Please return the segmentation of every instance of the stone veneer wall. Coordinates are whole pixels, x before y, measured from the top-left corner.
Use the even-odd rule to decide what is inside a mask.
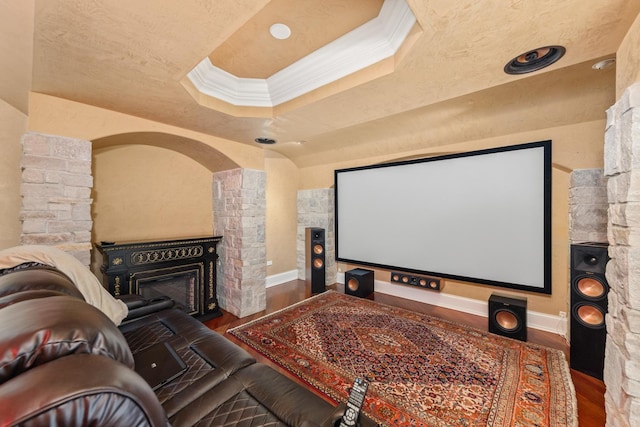
[[[640,83],[636,83],[627,89],[617,103],[607,111],[607,122],[605,134],[605,174],[608,178],[609,221],[608,226],[609,254],[611,258],[606,270],[606,277],[610,287],[606,320],[607,330],[604,376],[606,386],[605,403],[607,418],[606,425],[612,427],[628,427],[637,425],[640,415]]]
[[[316,227],[325,229],[325,284],[330,285],[336,282],[337,276],[337,264],[335,258],[334,205],[334,189],[323,189],[299,190],[297,196],[297,214],[298,218],[297,233],[297,264],[298,278],[304,280],[306,275],[305,262],[305,228],[310,227]]]
[[[266,309],[266,247],[265,243],[266,205],[266,173],[262,171],[243,169],[234,169],[213,174],[213,190],[214,234],[223,236],[219,251],[218,274],[218,298],[221,307],[239,317],[244,317]]]
[[[607,193],[607,180],[602,169],[580,169],[572,171],[571,176],[569,196],[569,235],[570,243],[592,242],[607,243],[608,206]]]
[[[22,203],[20,217],[22,224],[21,243],[25,245],[45,245],[54,246],[72,254],[88,267],[90,264],[92,219],[91,214],[91,189],[93,185],[93,178],[91,173],[92,145],[90,141],[36,133],[26,133],[22,138],[22,180],[21,189]]]

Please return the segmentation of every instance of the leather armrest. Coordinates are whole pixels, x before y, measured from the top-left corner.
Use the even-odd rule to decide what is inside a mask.
[[[122,321],[125,322],[130,321],[165,309],[172,308],[175,304],[174,300],[166,296],[149,299],[137,294],[133,294],[129,295],[122,295],[117,298],[123,301],[128,308],[128,316]]]
[[[167,421],[164,411],[152,389],[139,375],[122,364],[104,356],[77,354],[61,358],[29,370],[0,385],[0,426],[36,426],[57,424],[72,427],[89,425],[112,426],[167,426]]]
[[[133,309],[138,308],[144,306],[148,303],[148,299],[138,294],[123,294],[125,295],[120,295],[115,298],[118,299],[125,303],[130,312]]]

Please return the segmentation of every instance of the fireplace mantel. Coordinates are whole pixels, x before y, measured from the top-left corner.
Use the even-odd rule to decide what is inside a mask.
[[[217,297],[217,278],[216,267],[218,256],[217,245],[222,239],[221,235],[213,237],[188,238],[182,239],[158,241],[116,242],[101,242],[95,245],[103,258],[102,263],[103,283],[112,295],[117,296],[125,294],[145,294],[144,289],[148,289],[156,282],[165,282],[175,277],[187,276],[195,283],[191,304],[186,304],[186,311],[200,318],[212,318],[220,315]],[[185,300],[176,302],[184,304]]]

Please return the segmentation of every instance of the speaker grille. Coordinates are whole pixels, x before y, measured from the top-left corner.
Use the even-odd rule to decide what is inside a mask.
[[[436,290],[438,291],[442,289],[442,283],[440,278],[437,278],[425,276],[418,276],[410,274],[396,272],[392,272],[390,277],[390,281],[392,282],[404,284],[418,287],[431,290]]]
[[[359,281],[355,278],[350,278],[348,281],[347,285],[350,291],[354,292],[358,290],[359,286]]]
[[[507,332],[515,332],[521,328],[521,324],[517,316],[514,312],[510,310],[501,309],[496,311],[495,316],[495,321],[498,327],[502,329]]]
[[[599,278],[591,276],[580,276],[574,281],[576,290],[580,296],[587,299],[591,299],[598,300],[604,298],[607,294],[607,286],[599,280]]]
[[[605,314],[602,309],[602,308],[590,303],[583,303],[577,304],[574,308],[574,318],[584,326],[594,329],[602,329],[605,325]]]

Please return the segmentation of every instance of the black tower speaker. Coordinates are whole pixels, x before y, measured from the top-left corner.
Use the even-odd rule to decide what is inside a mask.
[[[508,297],[496,294],[492,294],[489,299],[488,315],[489,323],[489,332],[503,336],[523,341],[527,341],[527,322],[526,318],[527,302],[525,298]]]
[[[606,340],[606,331],[605,318],[608,308],[608,294],[609,288],[605,275],[605,270],[608,259],[608,245],[604,243],[581,243],[571,245],[571,274],[570,367],[598,379],[603,380],[604,359]]]
[[[309,227],[305,229],[305,240],[306,244],[305,253],[305,282],[310,285],[312,294],[322,293],[326,290],[325,279],[325,229]]]
[[[374,271],[365,269],[356,268],[345,272],[345,293],[349,295],[360,297],[367,297],[374,292]]]

